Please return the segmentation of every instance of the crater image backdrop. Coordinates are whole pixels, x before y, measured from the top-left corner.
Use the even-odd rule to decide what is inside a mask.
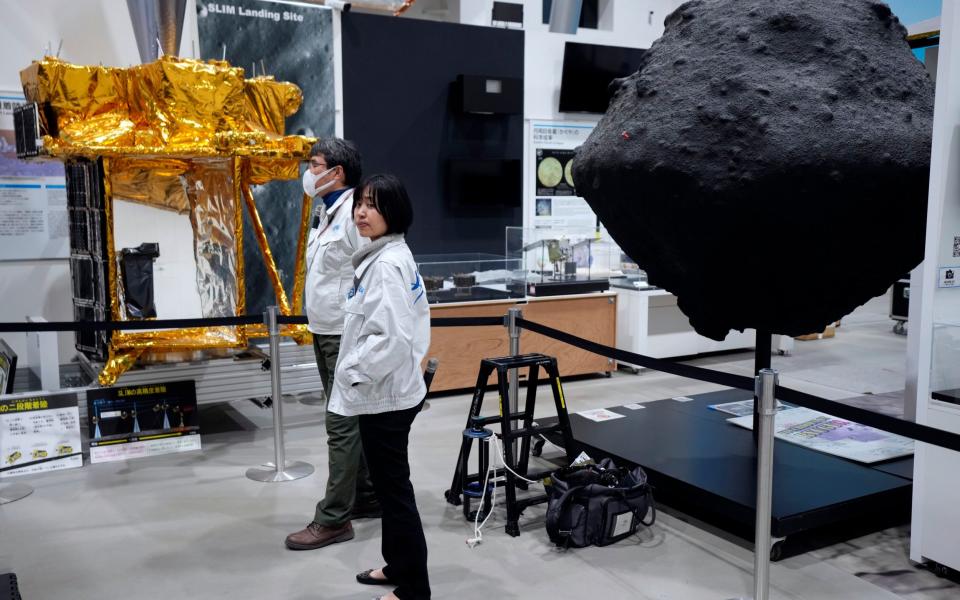
[[[229,0],[217,2],[197,0],[197,17],[201,59],[226,59],[231,65],[244,68],[247,77],[264,74],[299,85],[303,93],[303,104],[299,111],[286,119],[286,134],[325,137],[335,135],[335,107],[332,10],[326,8],[255,0]],[[292,296],[300,211],[303,194],[301,181],[277,181],[251,188],[288,297],[293,302]],[[248,216],[244,208],[244,257],[247,314],[257,314],[276,302]]]

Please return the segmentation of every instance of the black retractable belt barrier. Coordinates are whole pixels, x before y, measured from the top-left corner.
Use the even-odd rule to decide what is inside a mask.
[[[102,322],[88,321],[67,321],[32,323],[26,323],[12,322],[0,323],[0,333],[15,332],[47,332],[70,331],[109,330],[144,330],[232,326],[262,324],[263,319],[262,315],[252,315],[233,317],[181,319],[171,320],[143,320],[127,322],[123,321],[106,321]]]
[[[753,378],[657,359],[606,346],[523,318],[517,318],[517,325],[533,332],[538,333],[594,353],[623,362],[656,370],[688,378],[749,391],[754,391],[755,386]]]
[[[922,442],[960,452],[960,435],[818,397],[777,385],[775,395],[777,399]],[[685,377],[749,391],[755,391],[753,378],[685,365],[653,358],[609,347],[535,322],[520,318],[517,322],[519,326],[533,332],[550,337],[590,352],[630,364],[634,364]]]
[[[19,332],[57,332],[61,331],[136,330],[213,327],[248,325],[256,325],[264,323],[262,315],[249,315],[233,317],[162,320],[122,321],[62,321],[37,323],[17,322],[0,322],[0,333]],[[452,317],[431,319],[431,326],[436,327],[495,326],[503,326],[505,317]],[[308,323],[306,316],[278,316],[278,324],[304,325]]]
[[[753,378],[654,358],[606,346],[520,317],[516,321],[518,326],[596,354],[622,362],[688,378],[753,392],[755,388]],[[775,395],[778,399],[926,443],[960,452],[960,436],[946,431],[854,407],[783,387],[777,386]],[[42,332],[108,330],[114,331],[258,325],[264,323],[262,314],[231,317],[163,320],[85,322],[65,321],[36,323],[0,322],[0,333],[17,332]],[[506,317],[455,317],[430,319],[432,327],[504,326]],[[278,324],[307,324],[305,315],[278,316]]]

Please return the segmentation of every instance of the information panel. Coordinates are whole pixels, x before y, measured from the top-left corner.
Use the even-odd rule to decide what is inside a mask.
[[[23,93],[0,91],[0,260],[40,259],[45,258],[66,258],[69,254],[69,233],[64,172],[62,162],[51,160],[26,161],[17,159],[13,118],[13,109],[24,102]]]
[[[88,424],[91,463],[97,463],[202,449],[194,380],[188,380],[144,385],[92,389],[87,392]]]
[[[0,478],[78,467],[82,467],[81,442],[78,397],[77,393],[55,393],[24,397],[0,397],[0,467],[14,467],[19,464],[24,464],[24,468],[16,468],[0,472]]]
[[[914,450],[913,440],[894,434],[802,407],[796,407],[779,411],[775,418],[775,437],[817,451],[868,464],[912,455]],[[753,416],[749,415],[728,419],[730,423],[749,429],[753,428]]]
[[[576,194],[572,171],[575,149],[585,141],[594,128],[594,124],[544,121],[536,121],[531,124],[531,146],[534,157],[534,171],[531,183],[534,201],[533,211],[528,222],[535,228],[544,228],[561,230],[565,228],[590,229],[597,226],[597,217],[585,200]]]

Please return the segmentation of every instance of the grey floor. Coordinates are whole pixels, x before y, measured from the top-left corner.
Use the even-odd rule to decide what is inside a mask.
[[[0,572],[17,572],[24,599],[33,600],[135,597],[343,599],[370,598],[377,590],[357,585],[353,574],[380,565],[378,521],[358,521],[355,540],[309,553],[285,550],[283,536],[306,525],[324,483],[326,454],[321,408],[287,397],[287,456],[319,466],[309,478],[281,484],[254,483],[243,476],[246,468],[273,458],[270,414],[245,401],[204,408],[203,451],[84,467],[80,469],[20,479],[36,488],[29,498],[0,507]],[[464,394],[434,398],[414,426],[411,452],[412,472],[430,551],[430,570],[435,598],[643,598],[667,600],[715,600],[751,594],[752,553],[746,544],[666,509],[653,527],[615,546],[560,552],[551,547],[542,528],[543,507],[528,509],[519,539],[506,536],[500,510],[484,530],[484,543],[471,549],[465,542],[473,528],[441,496],[449,482],[470,397]],[[892,333],[885,299],[879,298],[847,317],[833,339],[797,343],[793,356],[774,358],[786,386],[860,404],[895,413],[902,409],[905,339]],[[887,530],[775,563],[772,568],[772,597],[798,599],[960,599],[960,587],[909,563],[907,526]],[[621,372],[610,378],[592,378],[565,383],[568,404],[574,411],[711,391],[717,387],[650,372],[637,375]],[[745,375],[752,370],[752,353],[739,353],[696,359],[694,363]]]

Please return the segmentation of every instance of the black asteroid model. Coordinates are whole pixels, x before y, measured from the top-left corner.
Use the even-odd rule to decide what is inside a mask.
[[[651,282],[678,295],[678,304],[698,332],[719,341],[732,329],[754,328],[793,336],[818,331],[884,290],[923,258],[934,85],[905,42],[906,31],[885,3],[868,0],[821,1],[817,0],[693,0],[666,17],[664,35],[647,52],[639,72],[611,84],[612,98],[607,113],[577,154],[573,170],[576,186],[623,249],[648,272]]]

